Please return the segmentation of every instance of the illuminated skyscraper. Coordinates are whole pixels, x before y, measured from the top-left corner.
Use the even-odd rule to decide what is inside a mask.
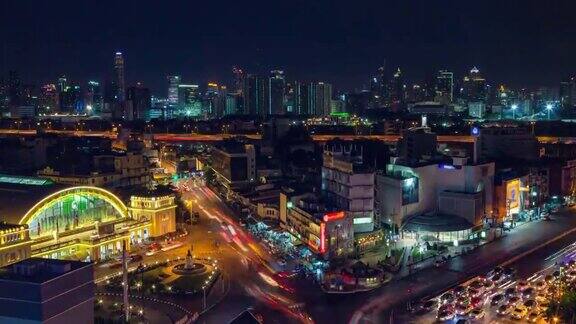
[[[569,78],[566,78],[561,81],[559,89],[559,96],[560,102],[562,109],[572,109],[576,104],[576,80],[573,76]]]
[[[95,81],[89,81],[87,89],[85,96],[85,100],[86,108],[87,112],[91,114],[100,114],[103,109],[103,96],[101,87],[99,82]]]
[[[232,71],[234,75],[234,92],[241,95],[243,90],[245,75],[244,71],[240,68],[236,66],[234,66]]]
[[[285,85],[284,72],[280,70],[273,70],[269,79],[268,86],[268,93],[269,97],[268,102],[269,103],[268,114],[284,114],[285,92]]]
[[[487,90],[486,81],[481,75],[478,69],[475,67],[470,70],[470,74],[464,78],[463,88],[464,94],[464,98],[468,101],[485,101],[487,98]]]
[[[244,98],[244,108],[246,114],[255,115],[266,115],[267,113],[269,104],[268,103],[269,96],[268,95],[268,87],[269,79],[256,75],[249,74],[244,81],[244,88],[243,92]]]
[[[332,100],[332,88],[331,84],[323,82],[312,83],[310,87],[314,94],[314,110],[310,113],[319,116],[328,116],[331,114]]]
[[[199,86],[194,84],[178,84],[178,94],[179,98],[178,103],[178,109],[176,113],[177,116],[188,117],[197,117],[201,115],[202,111],[202,102],[199,90]]]
[[[150,90],[144,87],[140,84],[135,85],[137,86],[129,87],[127,91],[126,104],[127,109],[126,110],[125,118],[128,120],[134,120],[138,119],[143,120],[148,119],[151,106],[151,99]]]
[[[178,105],[179,99],[179,93],[178,93],[180,82],[180,76],[169,76],[167,77],[168,83],[168,92],[167,97],[169,105],[175,106]]]
[[[441,103],[446,104],[452,103],[453,99],[453,73],[445,70],[439,70],[436,80],[436,100]]]
[[[404,109],[405,97],[405,90],[404,86],[402,73],[399,67],[395,73],[394,73],[393,77],[390,81],[388,86],[389,104],[392,110],[396,112],[400,111]]]
[[[46,114],[50,114],[54,113],[56,108],[58,104],[58,95],[57,88],[55,84],[46,84],[41,87],[40,92],[39,102],[38,113]]]
[[[116,93],[116,97],[117,101],[122,102],[124,101],[126,93],[125,82],[125,71],[124,60],[123,56],[121,52],[116,52],[114,62],[114,71],[115,77],[114,81]]]

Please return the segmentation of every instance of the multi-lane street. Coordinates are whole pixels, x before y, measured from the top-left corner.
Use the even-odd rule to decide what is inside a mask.
[[[226,269],[234,269],[231,273],[232,287],[227,297],[203,318],[209,323],[224,321],[248,307],[254,307],[266,317],[280,323],[298,321],[310,315],[317,324],[329,320],[334,323],[349,323],[396,322],[406,317],[406,302],[416,303],[427,296],[433,296],[458,283],[467,281],[478,275],[484,274],[494,267],[512,259],[514,262],[506,265],[518,269],[516,278],[525,279],[543,269],[547,269],[566,253],[561,253],[552,258],[550,256],[572,245],[576,240],[576,232],[565,232],[576,225],[576,220],[572,217],[573,211],[566,211],[554,216],[552,222],[541,221],[527,224],[497,241],[482,247],[470,255],[454,258],[442,268],[427,269],[398,281],[394,281],[383,287],[372,292],[350,295],[328,295],[321,292],[319,288],[308,283],[301,284],[293,283],[294,292],[290,293],[267,282],[258,272],[263,271],[270,275],[279,268],[273,257],[257,242],[243,234],[243,228],[236,224],[231,210],[223,203],[219,197],[206,187],[194,187],[184,194],[185,199],[197,202],[194,208],[199,209],[204,220],[196,230],[200,232],[204,231],[210,235],[218,234],[215,239],[228,244],[221,244],[220,253]],[[237,237],[230,237],[229,224],[236,231]],[[558,238],[564,232],[565,236]]]
[[[232,212],[220,199],[216,194],[206,187],[191,185],[187,191],[182,191],[183,199],[192,204],[192,210],[200,212],[200,222],[193,229],[193,237],[197,238],[193,244],[200,246],[193,253],[216,256],[221,263],[223,271],[230,280],[230,288],[225,298],[211,310],[201,317],[201,322],[212,323],[225,323],[244,310],[250,307],[267,319],[277,323],[310,322],[306,310],[306,305],[294,295],[292,289],[287,282],[283,283],[276,279],[275,273],[281,269],[276,261],[260,243],[256,241],[234,220]]]

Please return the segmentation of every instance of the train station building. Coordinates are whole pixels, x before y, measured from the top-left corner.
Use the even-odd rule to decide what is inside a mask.
[[[36,257],[97,261],[119,256],[124,241],[129,249],[133,244],[141,244],[151,239],[165,235],[175,231],[175,198],[173,194],[132,196],[129,207],[113,192],[95,186],[79,186],[55,184],[50,179],[4,175],[0,175],[0,221],[9,239],[0,240],[0,257],[3,250],[11,252],[3,263],[9,264],[31,256]]]

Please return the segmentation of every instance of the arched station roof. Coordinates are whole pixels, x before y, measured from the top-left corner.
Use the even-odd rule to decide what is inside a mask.
[[[26,224],[46,207],[59,200],[70,195],[77,194],[94,196],[107,202],[123,216],[127,216],[127,208],[123,202],[114,194],[108,190],[97,187],[89,186],[71,186],[55,184],[48,180],[40,178],[8,176],[0,174],[0,221],[11,224]]]

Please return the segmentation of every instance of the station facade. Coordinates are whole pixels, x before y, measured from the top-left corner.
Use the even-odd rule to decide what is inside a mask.
[[[129,250],[132,245],[144,243],[153,238],[162,236],[175,231],[175,199],[173,195],[132,197],[130,208],[115,194],[105,189],[91,186],[68,186],[56,184],[49,179],[0,175],[0,221],[7,226],[11,226],[27,233],[19,234],[22,239],[11,241],[5,240],[0,243],[0,249],[9,249],[13,243],[24,247],[29,240],[30,254],[23,257],[9,259],[15,262],[28,256],[63,259],[98,261],[115,257],[121,254],[123,243]]]

